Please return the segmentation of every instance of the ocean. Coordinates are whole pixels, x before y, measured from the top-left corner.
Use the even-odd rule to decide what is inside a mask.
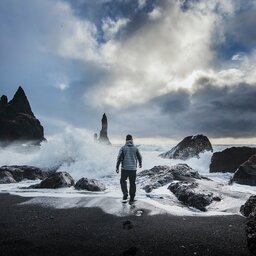
[[[120,175],[115,172],[116,159],[121,145],[105,146],[94,142],[91,133],[80,129],[68,128],[62,133],[48,137],[47,142],[43,142],[40,148],[13,145],[7,148],[0,149],[0,166],[5,165],[31,165],[43,168],[53,168],[60,165],[58,171],[67,171],[76,181],[83,177],[91,179],[98,179],[106,185],[107,190],[103,192],[94,192],[78,191],[73,188],[49,189],[26,189],[25,187],[38,183],[40,181],[23,181],[19,183],[7,184],[0,184],[0,193],[9,193],[26,197],[33,197],[28,203],[37,203],[52,207],[60,208],[81,207],[99,207],[109,213],[119,215],[125,215],[131,210],[128,205],[124,207],[121,203],[122,194],[119,183]],[[201,154],[199,159],[193,158],[186,161],[160,158],[158,155],[169,150],[175,145],[142,145],[137,145],[143,157],[143,166],[142,170],[149,169],[157,165],[167,165],[171,166],[181,163],[185,163],[201,174],[211,179],[210,181],[204,180],[198,180],[200,188],[207,192],[211,192],[218,195],[223,199],[219,202],[214,202],[208,206],[206,212],[202,212],[191,207],[187,207],[181,204],[173,194],[167,189],[168,185],[155,189],[150,193],[146,193],[137,183],[137,208],[147,209],[151,214],[168,213],[175,215],[198,215],[203,216],[216,215],[239,214],[240,207],[251,195],[256,193],[256,187],[236,184],[228,185],[229,180],[232,175],[231,173],[209,173],[209,166],[213,152],[208,152]],[[214,152],[221,151],[226,148],[238,145],[213,145]]]

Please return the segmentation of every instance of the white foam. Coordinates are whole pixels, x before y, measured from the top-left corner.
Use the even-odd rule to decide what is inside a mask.
[[[89,131],[69,127],[62,133],[48,138],[48,142],[43,143],[40,149],[31,149],[28,151],[14,146],[3,149],[0,149],[0,165],[32,165],[45,168],[57,166],[61,164],[59,171],[68,171],[75,180],[83,177],[100,179],[107,187],[106,191],[97,193],[76,191],[73,187],[69,188],[55,189],[25,189],[25,188],[40,181],[22,181],[21,183],[7,184],[0,184],[0,192],[5,192],[26,197],[36,197],[27,203],[38,203],[52,207],[60,208],[81,207],[100,207],[105,211],[112,214],[121,215],[130,214],[131,210],[127,204],[127,207],[122,205],[120,199],[122,196],[119,183],[120,175],[115,173],[116,158],[121,145],[104,146],[93,142],[93,133]],[[203,213],[195,209],[183,206],[171,192],[167,188],[169,184],[160,188],[153,190],[149,195],[138,186],[136,207],[132,212],[139,208],[147,209],[151,214],[167,212],[176,215],[197,215],[201,216],[235,214],[239,214],[239,209],[249,196],[256,193],[256,188],[254,187],[235,184],[230,187],[228,184],[231,174],[209,173],[209,166],[212,152],[208,152],[201,154],[199,159],[193,158],[186,161],[158,158],[159,154],[171,149],[172,145],[139,145],[143,158],[143,169],[149,169],[156,165],[174,165],[180,163],[185,163],[202,174],[214,180],[210,182],[205,180],[199,181],[200,188],[221,195],[222,199],[221,202],[215,202],[207,207],[208,211]],[[226,146],[215,146],[213,151],[218,151],[223,150]]]

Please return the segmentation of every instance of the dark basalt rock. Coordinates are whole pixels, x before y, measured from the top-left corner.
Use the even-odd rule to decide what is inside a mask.
[[[49,188],[54,189],[58,188],[69,187],[74,185],[74,181],[70,174],[66,172],[55,172],[45,179],[40,183],[29,187],[27,188]]]
[[[198,209],[202,211],[206,211],[205,207],[212,203],[213,199],[213,194],[211,193],[206,194],[198,192],[193,191],[198,185],[197,183],[193,182],[194,183],[182,182],[176,182],[178,183],[173,183],[169,185],[168,189],[175,194],[175,195],[178,199],[180,201],[184,204]]]
[[[247,222],[246,227],[246,234],[248,247],[252,255],[256,255],[256,217],[251,217],[249,221]]]
[[[7,183],[19,182],[26,179],[28,180],[31,180],[44,179],[50,175],[50,171],[46,171],[39,168],[38,167],[30,166],[22,165],[24,166],[11,165],[13,166],[4,166],[0,167],[0,179],[4,179],[6,184]]]
[[[16,183],[16,182],[11,173],[7,171],[0,171],[0,184],[3,184]]]
[[[254,195],[255,196],[250,196],[250,198],[246,201],[244,205],[241,206],[240,211],[245,217],[249,217],[256,216],[256,196]]]
[[[82,178],[76,182],[75,187],[77,190],[81,190],[96,191],[104,191],[106,188],[104,184],[97,180],[93,179]]]
[[[247,185],[256,186],[256,155],[253,155],[236,170],[231,180],[231,183],[234,182],[241,184]]]
[[[29,141],[35,144],[39,143],[44,140],[44,133],[43,128],[38,119],[37,120],[32,111],[28,100],[23,89],[19,87],[10,103],[5,95],[2,96],[0,102],[0,137],[1,145],[4,146],[8,145],[10,143],[18,141]]]
[[[185,138],[178,144],[169,151],[159,155],[160,156],[164,158],[177,159],[185,160],[189,158],[195,157],[199,158],[199,154],[204,152],[207,151],[213,151],[212,145],[207,137],[203,135],[198,135],[194,136],[189,136]]]
[[[241,206],[240,211],[242,214],[248,218],[249,218],[248,222],[246,224],[246,234],[248,247],[252,254],[252,255],[256,255],[256,195],[252,196],[250,196],[250,198],[246,201],[244,205]]]
[[[111,144],[108,137],[107,133],[108,125],[107,117],[105,113],[104,113],[101,121],[102,123],[102,128],[100,132],[99,139],[98,141],[101,143],[109,145],[110,144]]]
[[[242,164],[249,159],[252,155],[256,154],[256,148],[248,147],[232,147],[224,150],[220,152],[215,152],[212,156],[210,166],[210,172],[235,172],[239,167]]]
[[[176,165],[171,167],[167,166],[154,166],[152,169],[146,170],[141,171],[137,176],[138,176],[138,181],[145,186],[142,188],[147,192],[151,192],[152,190],[165,185],[173,181],[173,180],[186,181],[193,181],[196,179],[203,179],[201,178],[207,179],[199,174],[198,172],[194,170],[186,164],[178,164]]]

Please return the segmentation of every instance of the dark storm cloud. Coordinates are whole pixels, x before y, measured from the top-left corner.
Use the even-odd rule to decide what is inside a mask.
[[[163,96],[163,100],[157,100],[156,104],[159,104],[163,112],[169,115],[170,119],[170,124],[174,122],[173,129],[179,134],[185,135],[186,131],[192,134],[199,133],[205,133],[212,137],[220,137],[224,136],[231,137],[251,137],[256,136],[256,116],[255,112],[256,106],[256,87],[246,84],[241,84],[230,87],[216,87],[216,85],[207,84],[200,87],[191,94],[185,91],[179,94],[173,93]],[[179,126],[180,130],[176,130],[177,126]],[[179,106],[187,106],[182,108]],[[177,111],[175,112],[175,106]]]

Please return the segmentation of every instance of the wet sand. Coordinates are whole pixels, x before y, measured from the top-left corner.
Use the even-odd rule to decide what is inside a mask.
[[[156,215],[150,216],[145,213],[140,216],[131,215],[123,217],[119,217],[104,213],[100,208],[83,208],[57,209],[35,205],[19,205],[21,203],[31,199],[7,194],[0,194],[0,255],[20,255],[87,255],[171,255],[175,256],[182,255],[238,255],[236,256],[250,255],[247,246],[245,234],[245,227],[246,219],[238,215],[226,216],[198,217],[180,217],[167,214]]]

